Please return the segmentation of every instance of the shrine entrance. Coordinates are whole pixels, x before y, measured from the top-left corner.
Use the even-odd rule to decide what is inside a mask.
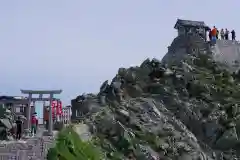
[[[53,122],[52,109],[51,105],[53,101],[54,97],[55,94],[59,94],[63,91],[61,90],[21,90],[21,93],[24,94],[28,94],[27,100],[28,100],[26,119],[27,117],[27,129],[31,130],[31,105],[32,101],[34,104],[36,101],[40,101],[44,102],[49,101],[50,106],[49,107],[49,116],[48,133],[51,137],[53,134]],[[49,97],[45,98],[44,97],[43,95],[49,95]],[[38,95],[38,97],[36,98],[32,96],[34,95]]]

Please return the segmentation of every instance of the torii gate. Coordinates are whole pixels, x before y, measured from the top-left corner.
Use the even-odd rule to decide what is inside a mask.
[[[28,98],[27,115],[27,128],[30,129],[31,127],[31,102],[34,101],[44,101],[42,102],[48,101],[50,102],[49,113],[49,118],[48,133],[51,137],[53,134],[53,125],[52,112],[52,108],[51,106],[53,99],[54,94],[59,94],[63,91],[61,90],[21,90],[22,94],[28,94]],[[43,95],[47,95],[46,94],[50,95],[49,98],[43,98]],[[36,94],[40,96],[37,98],[33,98],[33,95]]]

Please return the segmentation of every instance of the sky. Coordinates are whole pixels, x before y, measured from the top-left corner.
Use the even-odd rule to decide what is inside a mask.
[[[235,29],[237,38],[240,27],[240,22],[237,17],[240,4],[238,1],[226,1],[224,4],[216,0],[206,1],[186,0],[182,1],[172,0],[83,0],[20,0],[6,1],[0,1],[0,83],[0,95],[21,95],[20,89],[30,89],[41,90],[62,89],[63,93],[56,97],[62,99],[65,104],[70,104],[70,100],[83,93],[98,92],[100,86],[103,81],[112,79],[115,75],[119,67],[126,67],[138,65],[147,58],[156,58],[160,59],[167,53],[167,48],[178,33],[173,28],[177,18],[203,21],[211,27]]]

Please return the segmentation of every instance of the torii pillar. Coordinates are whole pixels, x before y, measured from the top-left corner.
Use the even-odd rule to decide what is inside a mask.
[[[53,125],[52,112],[52,108],[51,106],[53,99],[54,94],[59,94],[63,91],[61,90],[21,90],[22,94],[28,94],[28,100],[27,117],[27,127],[30,131],[31,127],[31,102],[34,101],[48,101],[50,102],[49,113],[49,120],[48,133],[51,137],[53,134]],[[50,95],[49,98],[43,98],[43,95],[46,94]],[[40,95],[38,96],[40,97],[36,98],[31,97],[35,94]]]

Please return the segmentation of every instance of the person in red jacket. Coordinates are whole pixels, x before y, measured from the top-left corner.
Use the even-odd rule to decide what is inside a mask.
[[[36,114],[36,113],[32,116],[31,123],[31,132],[32,136],[36,135],[37,128],[38,124],[38,120]]]

